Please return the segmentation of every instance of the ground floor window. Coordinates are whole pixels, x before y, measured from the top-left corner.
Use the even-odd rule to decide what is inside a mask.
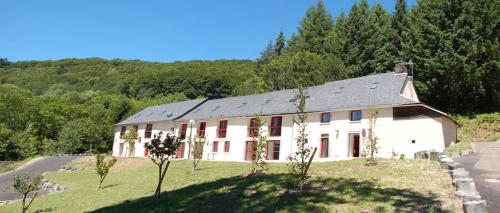
[[[224,144],[224,152],[229,152],[230,148],[230,141],[225,141]]]
[[[246,143],[245,160],[247,161],[251,161],[255,160],[256,156],[255,154],[256,150],[253,142],[251,141],[247,141]]]
[[[279,160],[280,145],[280,141],[269,141],[267,145],[266,151],[267,155],[266,158],[269,160]]]
[[[320,157],[322,158],[326,158],[329,157],[329,135],[327,134],[322,134],[321,137]]]
[[[180,145],[177,150],[176,154],[176,158],[184,158],[184,154],[185,142],[181,142]]]
[[[195,145],[195,150],[196,150],[193,154],[196,159],[201,159],[203,154],[203,143],[201,142],[196,142]]]
[[[213,142],[212,152],[218,152],[218,142],[216,141]]]

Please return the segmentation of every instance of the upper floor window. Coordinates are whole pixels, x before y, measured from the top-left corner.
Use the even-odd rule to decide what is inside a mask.
[[[138,125],[133,125],[133,130],[136,134],[138,131]]]
[[[198,134],[198,135],[200,138],[204,138],[205,136],[206,122],[201,122],[199,127]]]
[[[184,139],[186,138],[187,128],[187,124],[182,124],[181,127],[179,135],[180,139]]]
[[[329,134],[322,134],[321,137],[320,157],[322,158],[326,158],[329,157]]]
[[[276,117],[272,117],[271,121],[270,130],[270,136],[281,136],[282,116],[277,116]]]
[[[152,132],[152,130],[153,124],[147,124],[146,127],[144,138],[148,139],[151,138]]]
[[[120,134],[120,138],[122,138],[126,133],[126,126],[122,126],[121,129]]]
[[[218,134],[218,138],[224,138],[226,137],[227,129],[227,120],[223,120],[221,121],[220,121],[219,125]]]
[[[251,118],[250,120],[249,131],[249,135],[250,137],[254,137],[258,136],[259,126],[257,118]]]
[[[356,111],[351,111],[350,114],[350,120],[353,121],[360,121],[362,116],[362,115],[360,110],[354,110]]]
[[[325,113],[322,113],[321,116],[321,123],[329,123],[331,120],[331,113],[327,113],[329,112]]]

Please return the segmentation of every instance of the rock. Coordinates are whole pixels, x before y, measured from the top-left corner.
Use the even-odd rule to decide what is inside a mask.
[[[423,153],[421,152],[415,152],[414,154],[414,158],[417,159],[423,159]]]
[[[453,184],[457,189],[457,191],[460,191],[464,193],[472,193],[476,192],[476,189],[475,184],[472,178],[461,178],[453,180]]]
[[[468,172],[463,168],[459,168],[455,169],[451,171],[451,175],[453,179],[468,178],[469,176],[469,172]]]
[[[481,200],[479,201],[472,201],[464,202],[463,205],[463,209],[465,213],[487,213],[487,204],[485,200]]]
[[[444,157],[439,160],[440,163],[447,162],[453,162],[453,159],[449,157]]]
[[[448,166],[448,169],[451,170],[453,170],[459,168],[463,168],[463,165],[459,163],[453,162],[454,163],[450,163]]]
[[[464,150],[460,151],[460,155],[463,156],[464,156],[468,155],[472,153],[472,150],[466,149],[468,150]]]
[[[443,162],[440,164],[442,169],[447,169],[448,170],[449,169],[449,165],[454,162]]]
[[[453,152],[451,153],[450,154],[451,159],[452,158],[456,158],[460,157],[460,152]]]
[[[440,152],[432,151],[430,154],[430,160],[437,161],[439,156],[443,153]]]

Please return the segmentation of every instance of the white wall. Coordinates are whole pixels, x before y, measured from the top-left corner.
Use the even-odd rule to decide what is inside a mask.
[[[374,131],[379,140],[379,150],[378,157],[389,158],[403,153],[407,158],[412,158],[417,151],[433,149],[437,151],[443,151],[445,147],[444,140],[452,140],[456,132],[456,125],[447,119],[433,118],[423,116],[404,119],[393,119],[392,108],[377,109],[378,114]],[[321,113],[308,113],[307,118],[307,130],[309,146],[318,148],[314,161],[327,161],[347,159],[351,158],[351,150],[349,138],[349,134],[360,134],[360,153],[362,153],[366,139],[362,135],[362,129],[368,130],[368,110],[362,110],[362,121],[350,121],[350,111],[331,111],[332,121],[326,124],[320,122]],[[188,125],[185,142],[190,135],[194,138],[198,133],[198,127],[201,122],[206,122],[205,136],[206,140],[202,159],[207,160],[230,161],[244,161],[246,141],[252,141],[248,134],[248,128],[251,117],[239,117],[235,118],[213,119],[196,121],[192,128]],[[294,115],[282,115],[282,133],[280,137],[268,137],[268,140],[280,140],[280,156],[279,161],[285,162],[288,156],[295,152],[296,146],[295,138],[298,133],[298,126],[293,123]],[[182,124],[188,122],[179,122],[166,121],[153,123],[153,135],[161,131],[168,132],[175,127],[177,135]],[[144,144],[147,140],[143,139],[146,124],[140,124],[138,133],[141,138],[135,145],[135,156],[144,156]],[[329,157],[320,159],[321,134],[329,134]],[[228,120],[228,126],[226,138],[217,138],[217,129],[220,120]],[[114,156],[119,156],[119,136],[121,127],[117,126],[113,151]],[[266,133],[271,120],[271,116],[262,117],[267,124],[262,128]],[[230,152],[224,152],[224,141],[230,141]],[[212,152],[213,141],[219,141],[217,152]],[[184,152],[184,158],[188,158],[189,147],[186,142]],[[127,131],[132,130],[132,125],[127,125]]]

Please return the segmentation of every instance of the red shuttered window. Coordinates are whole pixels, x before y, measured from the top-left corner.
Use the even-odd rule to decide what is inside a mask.
[[[325,158],[329,157],[329,135],[327,134],[322,134],[321,137],[320,158]]]
[[[267,143],[266,152],[266,159],[269,160],[279,160],[280,146],[280,141],[270,141]]]
[[[219,142],[215,141],[214,140],[212,148],[212,152],[218,152],[218,143]]]
[[[270,130],[270,136],[281,136],[282,116],[277,116],[276,117],[272,117],[271,121]]]
[[[225,141],[224,144],[224,152],[229,152],[230,148],[230,141]]]
[[[227,129],[227,120],[222,120],[221,122],[220,120],[218,131],[218,138],[224,138],[226,137]]]
[[[148,139],[151,138],[152,132],[153,124],[147,124],[146,127],[144,138]]]
[[[255,155],[256,149],[256,147],[255,147],[253,142],[252,141],[248,141],[246,142],[245,155],[245,160],[248,161],[254,161],[256,158],[256,153]]]
[[[248,133],[249,137],[254,137],[258,135],[259,128],[259,124],[258,123],[257,118],[251,118],[250,121],[249,127],[249,131]]]
[[[198,137],[202,138],[206,137],[205,136],[206,122],[201,122],[199,128],[198,133]]]
[[[120,135],[120,140],[126,133],[126,126],[122,126],[121,128]]]
[[[187,128],[187,124],[182,124],[181,127],[179,135],[180,135],[180,139],[184,139],[186,138]]]

